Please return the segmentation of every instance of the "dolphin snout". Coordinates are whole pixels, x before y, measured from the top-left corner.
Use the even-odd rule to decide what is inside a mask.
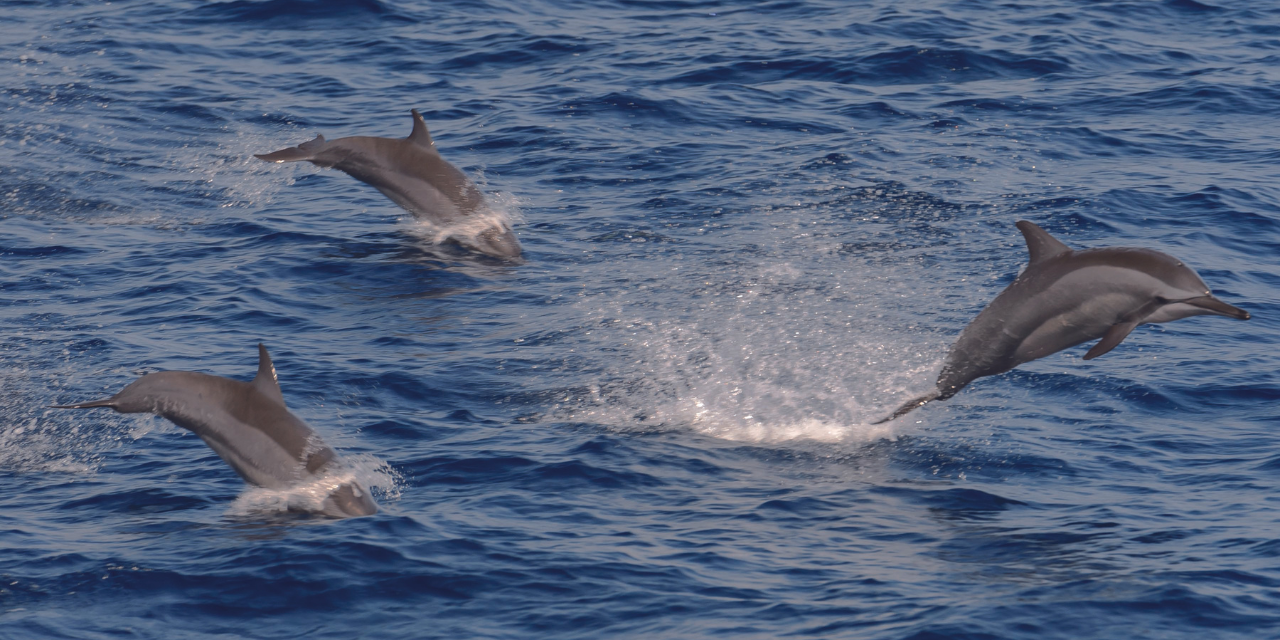
[[[490,228],[480,233],[473,241],[475,248],[490,256],[508,260],[519,260],[522,255],[522,248],[511,229]]]
[[[1216,315],[1219,315],[1236,318],[1242,320],[1248,320],[1252,317],[1249,312],[1224,302],[1211,295],[1207,295],[1202,297],[1186,300],[1184,303],[1204,309]]]
[[[378,506],[373,500],[367,489],[354,480],[343,484],[329,494],[323,502],[322,512],[335,517],[356,517],[377,514]]]

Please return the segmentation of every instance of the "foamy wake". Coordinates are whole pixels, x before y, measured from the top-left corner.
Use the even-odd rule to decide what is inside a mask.
[[[902,297],[881,269],[864,268],[842,260],[840,270],[824,265],[807,269],[794,263],[764,261],[706,269],[672,262],[665,273],[652,267],[644,284],[622,293],[605,292],[580,304],[590,320],[580,352],[591,355],[602,381],[584,397],[564,398],[558,410],[576,419],[628,429],[678,428],[736,442],[771,443],[804,440],[827,442],[862,442],[894,437],[916,423],[910,420],[872,426],[908,399],[933,386],[942,353],[939,336],[917,334],[915,317],[897,301]]]
[[[99,458],[76,446],[72,441],[83,440],[78,426],[64,432],[47,429],[47,424],[34,417],[20,423],[11,423],[0,426],[0,469],[30,472],[90,473],[96,469]]]
[[[344,455],[341,467],[288,489],[278,490],[249,486],[229,507],[228,514],[234,516],[254,516],[266,513],[301,512],[322,512],[325,499],[335,490],[345,483],[355,480],[372,490],[380,508],[400,497],[404,484],[404,477],[387,463],[370,454]]]
[[[751,422],[715,423],[694,425],[700,432],[727,440],[760,443],[777,443],[798,440],[811,440],[821,442],[847,442],[872,441],[882,439],[894,439],[897,435],[890,425],[848,424],[839,424],[816,419],[807,419],[796,423],[771,425]]]
[[[641,398],[634,396],[606,401],[577,406],[564,416],[567,420],[579,420],[609,425],[621,430],[650,429],[655,425],[672,428],[687,428],[705,435],[730,441],[766,444],[805,440],[830,443],[868,442],[883,439],[897,439],[901,425],[890,423],[875,425],[869,423],[884,417],[889,410],[866,409],[855,412],[860,416],[833,417],[818,411],[804,417],[782,417],[777,412],[746,410],[736,407],[718,409],[710,407],[706,400],[695,397],[658,400],[653,396],[647,396],[652,403],[645,409],[637,409],[635,403]]]
[[[163,427],[160,420],[151,416],[127,416],[103,412],[81,413],[46,408],[50,402],[25,397],[13,405],[0,406],[0,469],[22,472],[94,473],[100,466],[104,453],[138,439],[151,432]]]
[[[518,201],[513,195],[502,193],[486,194],[487,210],[472,213],[448,225],[442,225],[408,214],[400,220],[407,225],[410,233],[432,244],[440,244],[453,240],[465,244],[476,239],[481,233],[493,229],[512,228],[523,221]]]

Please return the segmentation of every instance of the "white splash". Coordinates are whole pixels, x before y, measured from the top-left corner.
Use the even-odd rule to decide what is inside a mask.
[[[322,511],[324,501],[335,490],[344,484],[354,480],[374,491],[374,497],[381,507],[400,498],[405,482],[403,476],[387,463],[370,454],[343,455],[341,466],[288,489],[277,490],[250,486],[229,506],[228,514],[234,516],[253,516],[265,513],[304,512],[318,513]]]
[[[906,313],[865,302],[870,287],[883,298],[883,282],[856,272],[815,274],[787,262],[761,264],[727,273],[693,275],[686,273],[650,287],[654,292],[673,291],[670,296],[636,294],[634,303],[624,294],[614,297],[586,312],[596,320],[587,334],[592,344],[579,352],[621,355],[598,365],[607,375],[588,396],[564,403],[568,417],[628,428],[687,428],[725,440],[764,443],[809,440],[828,442],[865,441],[896,437],[895,424],[870,425],[891,411],[903,397],[931,386],[939,364],[941,341],[924,345]]]
[[[450,240],[457,240],[465,243],[474,239],[482,233],[492,229],[513,228],[524,221],[518,201],[515,196],[505,193],[492,193],[485,196],[487,206],[485,210],[474,212],[447,225],[442,225],[408,214],[401,217],[400,222],[405,225],[409,233],[431,244],[441,244]],[[482,183],[477,179],[477,186]]]

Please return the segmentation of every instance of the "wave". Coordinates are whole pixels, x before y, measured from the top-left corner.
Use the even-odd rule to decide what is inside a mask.
[[[208,3],[188,12],[188,21],[209,24],[239,23],[243,24],[302,29],[315,22],[360,22],[378,20],[409,21],[406,17],[387,4],[378,0],[235,0],[228,2],[216,2]]]
[[[983,52],[973,50],[924,47],[902,47],[895,50],[844,59],[770,57],[765,59],[714,64],[695,64],[700,69],[681,73],[662,82],[675,85],[734,84],[752,85],[789,80],[877,86],[930,83],[959,84],[996,79],[1025,79],[1069,72],[1070,68],[1065,59],[1048,56],[1044,57],[1026,56],[998,50]]]

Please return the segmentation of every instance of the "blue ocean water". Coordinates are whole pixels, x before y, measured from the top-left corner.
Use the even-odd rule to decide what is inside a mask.
[[[1280,448],[1276,344],[1280,340],[1279,9],[1265,2],[1051,0],[1037,3],[648,0],[410,0],[0,1],[0,26],[0,636],[7,638],[884,638],[889,639],[1280,638]],[[1016,220],[1030,219],[1071,245],[1157,247],[1193,265],[1220,297],[1255,314],[1250,322],[1204,317],[1140,328],[1112,353],[1085,363],[1085,345],[988,379],[886,426],[868,424],[930,386],[954,336],[1027,262]],[[105,397],[146,372],[177,369],[251,379],[259,340],[271,348],[286,401],[375,486],[382,513],[338,522],[278,512],[275,497],[249,488],[196,437],[156,417],[50,410],[47,405]],[[513,217],[528,262],[511,265],[432,245],[422,226],[376,191],[338,172],[251,157],[323,135],[407,136],[411,107],[422,111],[444,156],[479,181],[492,204]]]

